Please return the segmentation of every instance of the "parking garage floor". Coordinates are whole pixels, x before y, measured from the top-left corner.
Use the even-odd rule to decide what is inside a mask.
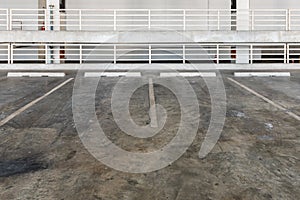
[[[150,173],[134,174],[117,171],[103,164],[94,158],[83,145],[78,135],[72,115],[72,97],[74,81],[75,73],[69,73],[63,78],[7,78],[5,72],[0,73],[0,121],[4,122],[0,129],[0,199],[99,199],[103,200],[138,199],[150,200],[157,199],[185,200],[208,199],[247,199],[298,199],[300,195],[300,122],[297,118],[300,114],[300,72],[292,72],[292,76],[287,78],[272,77],[260,78],[237,78],[227,72],[222,74],[227,96],[227,109],[225,125],[219,140],[207,157],[199,160],[198,153],[209,125],[211,104],[208,90],[203,79],[194,77],[187,78],[198,97],[201,122],[194,141],[183,156],[167,167]],[[179,125],[180,115],[180,105],[171,91],[160,85],[154,85],[155,101],[166,109],[168,116],[164,129],[156,137],[145,139],[137,139],[123,133],[114,122],[110,106],[110,101],[113,88],[120,78],[105,77],[101,79],[97,89],[95,109],[98,119],[109,139],[126,150],[140,152],[160,148],[174,136]],[[146,84],[134,93],[130,101],[130,113],[134,121],[140,125],[149,125],[149,88]],[[28,108],[26,106],[62,83],[66,83]],[[256,93],[251,93],[246,87]],[[13,115],[9,121],[5,120]],[[262,99],[261,95],[269,100]]]

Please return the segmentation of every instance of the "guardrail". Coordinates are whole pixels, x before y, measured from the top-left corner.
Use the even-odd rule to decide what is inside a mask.
[[[29,63],[57,64],[64,63],[116,63],[204,63],[228,64],[241,63],[249,64],[260,63],[300,63],[300,43],[293,43],[289,44],[281,43],[273,43],[267,44],[256,43],[222,44],[224,43],[208,44],[51,44],[39,44],[16,43],[12,44],[0,44],[0,62],[8,64]]]
[[[0,9],[0,31],[5,30],[9,30],[9,14],[7,9]]]
[[[245,10],[219,9],[171,9],[167,10],[151,9],[119,9],[113,10],[109,9],[104,10],[80,9],[23,9],[0,9],[0,30],[34,30],[39,31],[47,30],[66,31],[107,31],[130,30],[156,30],[165,29],[180,30],[184,31],[189,30],[256,30],[300,30],[300,10],[294,9],[275,9]]]
[[[289,63],[299,63],[300,61],[300,44],[295,43],[293,44],[288,44],[287,49],[288,50],[287,61]]]

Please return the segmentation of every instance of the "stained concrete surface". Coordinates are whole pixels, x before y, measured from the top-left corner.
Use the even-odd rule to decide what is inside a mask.
[[[117,199],[143,199],[147,200],[160,199],[226,199],[297,199],[300,195],[300,164],[299,160],[300,140],[300,122],[229,81],[227,79],[231,74],[223,74],[227,97],[227,114],[225,126],[219,141],[210,154],[204,159],[198,159],[198,153],[207,129],[210,117],[210,99],[207,88],[202,80],[198,78],[188,78],[198,97],[201,117],[201,121],[196,138],[185,154],[171,165],[161,170],[150,173],[140,174],[132,174],[117,171],[106,166],[98,161],[85,149],[78,136],[72,116],[72,96],[73,82],[66,85],[16,117],[8,123],[0,128],[0,199]],[[162,86],[154,85],[155,97],[157,102],[165,107],[169,117],[163,130],[153,138],[143,139],[134,138],[123,133],[117,126],[113,119],[110,107],[110,99],[113,87],[120,78],[102,78],[97,89],[96,104],[96,111],[98,119],[109,139],[126,150],[136,152],[144,152],[160,148],[170,141],[176,132],[179,125],[180,115],[178,102],[173,94]],[[25,78],[0,80],[0,112],[3,119],[17,109],[45,93],[68,78],[61,79],[57,78]],[[288,107],[292,111],[299,114],[299,103],[300,73],[294,73],[292,78],[234,78],[238,81],[274,101]],[[148,111],[149,107],[148,96],[148,88],[146,84],[135,92],[130,102],[130,110],[132,117],[138,125],[145,125],[149,123]]]

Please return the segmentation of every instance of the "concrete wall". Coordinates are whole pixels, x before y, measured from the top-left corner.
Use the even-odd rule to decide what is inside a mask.
[[[105,0],[70,0],[65,2],[67,3],[66,7],[68,9],[219,9],[230,9],[231,5],[231,0],[179,0],[154,0],[148,1],[150,0],[109,0],[111,1]],[[209,24],[211,29],[215,29],[217,26],[216,15],[217,15],[216,11],[212,11],[211,15],[215,15],[207,20],[210,20]],[[227,13],[228,16],[226,20],[223,24],[228,23],[227,29],[230,30],[230,13]],[[202,22],[204,26],[198,29],[205,30],[210,30],[206,27],[203,27],[209,22],[203,21]],[[69,30],[75,30],[77,27],[68,27]],[[166,28],[170,29],[173,27],[169,26],[170,27],[156,27],[159,28]],[[99,27],[99,30],[103,30],[107,27]],[[85,30],[89,28],[88,26],[85,26]],[[223,16],[225,11],[224,10],[222,14]],[[209,14],[207,13],[199,13],[202,14]],[[167,17],[165,21],[168,21]],[[224,29],[225,26],[221,27]],[[127,24],[130,22],[126,22]],[[91,28],[95,28],[94,26]],[[172,24],[172,22],[169,23]]]
[[[293,9],[300,8],[300,4],[299,0],[250,0],[250,8],[253,9],[288,9]]]
[[[90,8],[97,9],[142,9],[140,8],[149,9],[180,9],[196,8],[194,9],[200,8],[204,9],[209,8],[224,8],[229,9],[231,4],[231,0],[184,0],[179,1],[171,0],[127,0],[84,0],[69,0],[65,2],[67,3],[66,8],[69,9],[92,9]]]
[[[209,1],[209,4],[207,8],[210,9],[230,9],[231,7],[231,0],[208,0]],[[201,2],[202,1],[202,3],[206,3],[204,2],[207,1],[207,0],[197,0]]]
[[[21,8],[26,9],[37,9],[38,7],[38,0],[0,0],[0,8],[18,8],[23,9]]]
[[[71,9],[72,8],[76,9],[83,8],[81,9],[98,8],[160,8],[165,9],[170,8],[212,8],[210,9],[219,8],[230,8],[231,0],[182,0],[180,1],[170,0],[116,0],[66,0],[67,8]],[[250,9],[257,9],[272,8],[276,9],[293,8],[300,8],[299,0],[250,0]],[[31,9],[38,8],[38,0],[0,0],[0,8],[26,8]]]

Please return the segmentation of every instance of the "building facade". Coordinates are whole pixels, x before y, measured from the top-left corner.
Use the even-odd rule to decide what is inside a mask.
[[[184,1],[166,0],[154,0],[150,1],[142,0],[71,0],[29,0],[25,2],[20,0],[1,0],[0,13],[0,69],[44,69],[48,70],[88,68],[101,69],[109,63],[116,65],[116,69],[129,69],[132,64],[146,64],[153,65],[161,63],[175,65],[180,69],[190,69],[188,64],[194,64],[199,69],[205,69],[210,65],[222,69],[260,69],[297,68],[300,61],[300,5],[298,0],[267,0],[263,1],[253,0],[188,0]]]

